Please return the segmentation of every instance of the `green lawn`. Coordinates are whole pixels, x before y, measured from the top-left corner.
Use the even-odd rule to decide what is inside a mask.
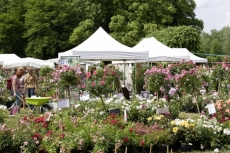
[[[18,124],[18,121],[24,117],[25,116],[29,116],[27,115],[31,114],[35,116],[39,116],[42,115],[35,111],[36,112],[33,112],[29,111],[27,107],[26,109],[21,108],[20,112],[22,112],[15,115],[16,116],[12,116],[8,115],[10,114],[10,112],[6,112],[8,113],[3,116],[5,116],[4,121],[5,124],[9,127],[14,127],[16,128]]]

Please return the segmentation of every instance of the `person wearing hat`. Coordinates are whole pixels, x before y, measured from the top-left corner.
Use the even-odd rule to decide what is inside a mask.
[[[21,67],[16,71],[15,75],[13,75],[12,79],[11,94],[15,97],[16,101],[13,104],[9,109],[10,110],[15,106],[19,106],[18,109],[18,113],[20,113],[20,104],[21,100],[20,98],[22,94],[20,86],[20,79],[24,73],[24,69],[25,68]]]
[[[28,67],[28,72],[25,76],[24,81],[25,85],[24,83],[24,92],[25,94],[27,90],[28,96],[29,97],[30,97],[34,95],[35,95],[37,87],[38,87],[38,80],[36,76],[33,72],[33,69],[29,68]],[[30,106],[31,109],[33,109],[33,106]]]

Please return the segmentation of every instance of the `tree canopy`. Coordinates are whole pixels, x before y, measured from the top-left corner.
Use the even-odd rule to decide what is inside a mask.
[[[220,62],[226,56],[230,56],[230,28],[229,26],[225,26],[227,27],[224,27],[220,30],[219,31],[214,29],[212,30],[211,30],[210,34],[205,32],[202,32],[201,35],[201,53],[205,55],[209,60],[211,62]]]
[[[33,0],[5,0],[0,2],[0,53],[16,53],[18,56],[23,57],[27,56],[44,59],[57,57],[57,54],[70,49],[74,46],[78,45],[90,36],[94,31],[100,27],[103,28],[117,40],[126,45],[133,46],[143,38],[152,34],[156,35],[161,35],[167,45],[175,47],[185,47],[195,52],[199,52],[199,32],[201,32],[203,28],[203,22],[196,18],[194,11],[196,7],[194,0],[166,0],[162,1],[156,0],[97,0],[45,0],[41,1]],[[177,34],[175,35],[183,34],[183,37],[178,38],[174,36],[173,41],[167,40],[166,39],[171,37],[166,32],[171,29]],[[179,31],[172,27],[178,27]],[[174,41],[181,40],[178,42]]]

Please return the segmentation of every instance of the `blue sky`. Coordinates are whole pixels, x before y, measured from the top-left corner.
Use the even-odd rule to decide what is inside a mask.
[[[196,2],[197,6],[196,11],[195,9],[196,17],[199,19],[203,20],[204,24],[204,28],[203,31],[210,33],[210,30],[214,29],[219,30],[223,28],[225,26],[230,26],[230,0],[193,0]]]

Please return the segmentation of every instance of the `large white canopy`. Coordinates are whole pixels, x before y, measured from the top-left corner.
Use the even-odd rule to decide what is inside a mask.
[[[205,58],[202,58],[197,56],[193,54],[188,50],[186,49],[188,48],[171,48],[174,50],[180,52],[188,53],[190,58],[190,60],[191,60],[195,63],[206,63],[209,61]]]
[[[62,56],[80,56],[80,60],[90,61],[99,60],[108,60],[106,61],[118,60],[123,61],[128,60],[147,59],[148,57],[148,51],[145,49],[134,49],[130,47],[124,45],[120,43],[113,38],[105,31],[100,27],[96,32],[92,34],[89,38],[79,45],[72,49],[68,51],[61,53],[58,54],[59,58]]]
[[[5,62],[3,63],[11,62],[16,60],[20,60],[21,58],[14,54],[0,54],[0,61]]]
[[[55,67],[53,62],[43,61],[45,60],[36,59],[29,57],[25,58],[24,58],[12,61],[9,62],[9,61],[3,63],[3,67],[8,68],[12,68],[24,66],[29,66],[35,68],[39,68],[49,66],[47,67],[53,68]]]
[[[184,52],[180,52],[173,50],[169,47],[163,44],[153,37],[149,37],[151,38],[145,38],[135,46],[132,48],[137,49],[144,49],[149,51],[149,59],[147,59],[144,61],[143,60],[139,61],[139,60],[135,62],[140,62],[155,61],[180,61],[184,60],[189,59],[189,54]]]

